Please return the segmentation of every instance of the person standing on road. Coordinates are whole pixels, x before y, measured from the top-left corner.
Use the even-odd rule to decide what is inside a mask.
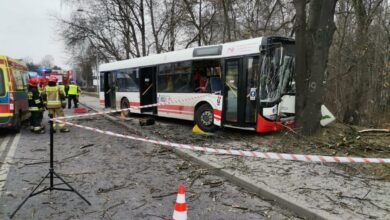
[[[29,80],[28,93],[28,98],[29,110],[31,114],[30,123],[32,132],[40,134],[45,132],[44,127],[41,125],[42,119],[41,115],[43,111],[43,105],[42,100],[39,93],[38,86],[39,80],[36,78],[30,78]]]
[[[42,93],[42,97],[45,105],[49,112],[49,114],[53,114],[53,118],[58,117],[64,117],[65,115],[63,109],[65,107],[66,103],[65,99],[65,95],[60,89],[57,85],[57,78],[54,76],[50,76],[48,85],[47,85]],[[59,126],[60,132],[69,132],[69,129],[65,127],[65,124],[60,122],[55,122],[54,127],[54,133]]]
[[[60,89],[65,96],[65,98],[67,98],[67,94],[65,90],[65,84],[64,86],[63,82],[59,82],[58,85]]]
[[[74,81],[71,81],[70,86],[69,84],[68,97],[68,109],[72,108],[71,107],[71,103],[73,99],[74,107],[75,108],[79,107],[78,106],[78,95],[80,90],[78,86],[76,85]]]

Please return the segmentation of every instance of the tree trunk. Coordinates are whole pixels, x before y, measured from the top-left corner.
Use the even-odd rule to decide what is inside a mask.
[[[154,43],[156,48],[156,52],[157,54],[161,53],[161,48],[159,42],[158,33],[156,29],[154,14],[154,4],[153,0],[148,0],[147,3],[149,10],[151,22],[152,33],[154,38]]]
[[[202,0],[199,0],[199,25],[198,46],[201,46],[202,44],[202,37],[203,33],[201,32],[203,32],[202,23]]]
[[[142,56],[146,56],[147,55],[146,50],[146,40],[145,25],[145,21],[144,4],[144,0],[141,0],[140,3],[140,8],[141,24],[141,33],[142,49]]]
[[[171,12],[169,24],[169,35],[170,39],[169,44],[169,51],[174,51],[175,49],[175,43],[176,39],[175,34],[175,28],[176,24],[175,19],[175,2],[172,2],[171,8]]]
[[[231,22],[229,18],[230,1],[228,0],[223,0],[222,2],[223,6],[224,22],[224,29],[223,42],[226,42],[226,38],[224,37],[227,37],[227,42],[231,42],[231,33],[230,22]]]
[[[317,132],[320,128],[321,110],[321,105],[323,104],[324,82],[324,77],[328,59],[329,49],[331,45],[334,31],[335,31],[334,16],[335,8],[337,0],[329,0],[325,1],[319,0],[310,0],[309,16],[306,24],[306,0],[294,0],[294,5],[297,13],[296,20],[296,85],[297,89],[296,100],[296,125],[298,129],[302,129],[302,134],[311,135]]]

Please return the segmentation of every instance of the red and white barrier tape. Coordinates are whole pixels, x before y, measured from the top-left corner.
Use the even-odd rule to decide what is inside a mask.
[[[390,163],[390,158],[371,158],[349,157],[330,156],[312,155],[292,154],[278,153],[266,152],[252,151],[227,149],[219,149],[203,147],[185,144],[172,143],[167,141],[159,141],[146,138],[136,137],[128,135],[124,135],[112,132],[73,123],[56,119],[52,119],[66,124],[95,132],[117,137],[146,142],[154,144],[167,146],[176,148],[181,149],[186,149],[194,151],[200,151],[217,154],[228,155],[233,155],[260,158],[278,160],[289,160],[296,161],[315,162],[326,163],[324,162],[335,163],[379,163],[381,164]]]
[[[152,104],[145,105],[141,106],[135,106],[123,109],[106,111],[100,112],[90,113],[78,115],[73,115],[62,117],[57,117],[56,119],[58,120],[76,118],[89,116],[93,116],[106,114],[120,112],[137,109],[147,108],[161,106],[161,105],[165,105],[177,103],[189,101],[201,98],[210,95],[208,94],[206,95],[202,95],[188,98],[178,99],[172,100],[167,102],[163,102]]]

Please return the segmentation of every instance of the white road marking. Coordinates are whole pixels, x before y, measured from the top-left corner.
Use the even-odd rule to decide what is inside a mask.
[[[5,180],[0,182],[0,199],[5,191],[4,188],[6,181],[11,165],[10,163],[13,161],[13,158],[15,154],[17,146],[19,142],[20,138],[20,133],[18,133],[14,138],[11,144],[11,146],[6,157],[5,158],[4,163],[1,170],[2,170],[2,173],[0,175],[0,180]],[[8,143],[8,141],[4,142],[7,143]],[[3,144],[2,145],[3,147]]]
[[[12,136],[11,135],[7,135],[0,146],[0,155],[1,155],[3,154],[6,147],[9,141]]]

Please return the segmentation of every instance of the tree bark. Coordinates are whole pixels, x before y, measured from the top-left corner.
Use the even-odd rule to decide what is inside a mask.
[[[309,16],[306,23],[306,0],[294,0],[294,5],[297,13],[296,20],[296,85],[297,89],[296,100],[296,125],[298,129],[302,129],[302,133],[306,135],[313,135],[320,129],[321,109],[323,103],[324,83],[324,77],[328,59],[329,49],[331,45],[335,29],[334,18],[335,7],[337,0],[329,0],[325,1],[319,0],[311,0],[309,7]]]

